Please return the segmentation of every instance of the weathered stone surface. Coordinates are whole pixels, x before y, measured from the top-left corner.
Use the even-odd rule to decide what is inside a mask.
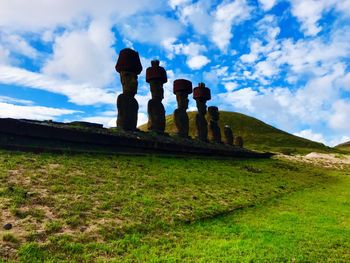
[[[219,112],[217,107],[215,106],[210,106],[209,108],[208,106],[208,111],[210,119],[209,126],[210,141],[218,143],[222,143],[221,138],[221,132],[220,128],[218,124],[219,118]]]
[[[226,125],[225,124],[224,131],[225,139],[225,143],[229,145],[233,145],[234,138],[232,130],[230,126]]]
[[[128,131],[132,131],[136,130],[137,124],[138,110],[139,108],[137,100],[133,97],[128,96],[124,94],[120,94],[117,99],[117,107],[118,111],[117,122],[117,127],[121,127],[124,130]]]
[[[164,107],[162,103],[162,99],[164,98],[164,93],[163,84],[167,82],[167,77],[166,72],[164,68],[159,66],[159,60],[154,60],[151,62],[152,66],[146,69],[146,81],[150,84],[150,88],[152,96],[152,99],[148,103],[148,130],[150,130],[159,133],[164,133],[165,129],[165,111]]]
[[[234,145],[240,148],[243,148],[243,144],[244,146],[243,142],[243,138],[240,136],[236,136],[234,140]]]
[[[198,112],[196,115],[196,122],[197,138],[200,140],[204,141],[208,141],[208,124],[206,119],[207,107],[206,102],[211,99],[211,96],[210,89],[206,87],[204,83],[199,83],[198,87],[194,88],[193,93],[193,97],[196,101]]]
[[[177,134],[182,137],[188,137],[189,129],[189,119],[186,111],[188,107],[189,100],[188,99],[188,95],[192,93],[192,82],[189,81],[184,79],[178,79],[174,81],[173,86],[173,91],[176,96],[178,107],[174,112],[174,120],[177,130]]]
[[[117,63],[115,67],[118,73],[120,73],[120,77],[123,90],[123,93],[118,96],[117,101],[117,108],[118,112],[117,121],[117,127],[121,127],[123,129],[132,131],[136,130],[137,125],[138,105],[137,100],[133,97],[137,94],[138,82],[138,74],[140,74],[142,70],[142,66],[140,60],[138,52],[128,48],[127,48],[120,51]]]

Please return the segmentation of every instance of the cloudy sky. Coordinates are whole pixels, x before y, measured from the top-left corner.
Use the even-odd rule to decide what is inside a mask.
[[[102,123],[106,126],[115,126],[116,114],[115,100],[121,89],[119,76],[114,69],[119,50],[129,46],[140,53],[144,69],[139,78],[139,91],[136,97],[140,105],[139,124],[147,121],[146,105],[150,96],[149,87],[144,80],[145,69],[150,66],[151,59],[158,58],[167,71],[169,81],[165,86],[165,105],[167,114],[172,113],[177,104],[172,91],[172,81],[177,78],[188,78],[195,84],[204,82],[211,88],[213,96],[208,105],[217,105],[221,110],[237,111],[256,117],[274,126],[294,134],[333,145],[350,139],[350,0],[235,0],[231,1],[151,0],[0,0],[0,117],[47,119],[62,121],[82,120]],[[189,108],[194,109],[194,104],[192,100]]]

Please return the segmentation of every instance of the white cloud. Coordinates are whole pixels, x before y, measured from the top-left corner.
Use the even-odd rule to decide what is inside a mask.
[[[211,6],[211,1],[205,0],[200,0],[195,3],[188,5],[183,6],[183,7],[180,11],[180,19],[183,23],[187,25],[188,24],[192,25],[196,31],[200,34],[206,35],[208,32],[208,28],[211,28],[214,19],[213,18],[209,13]]]
[[[318,24],[322,17],[323,14],[330,11],[334,9],[339,13],[347,17],[350,16],[350,0],[323,0],[319,1],[315,0],[290,0],[292,7],[292,14],[300,21],[301,25],[301,29],[305,35],[311,36],[315,36],[322,30],[322,26]]]
[[[3,33],[0,37],[0,42],[10,51],[17,54],[23,55],[29,58],[34,59],[38,58],[39,54],[39,52],[28,43],[22,36],[14,34],[9,34]]]
[[[112,47],[115,39],[107,23],[98,21],[92,22],[87,30],[67,32],[55,39],[52,57],[47,61],[42,69],[42,72],[47,75],[57,78],[67,79],[74,82],[81,83],[87,83],[98,88],[101,88],[111,83],[116,76],[114,69],[116,54]]]
[[[200,54],[208,49],[203,45],[201,45],[197,43],[191,42],[188,44],[179,43],[179,44],[173,43],[177,40],[173,38],[171,39],[166,40],[168,41],[163,41],[163,45],[165,49],[166,49],[168,53],[168,57],[171,59],[176,55],[185,55],[187,56],[187,60],[186,62],[188,66],[192,69],[199,69],[208,64],[211,61],[205,56]]]
[[[330,125],[330,127],[334,129],[334,130],[348,132],[350,131],[350,100],[337,100],[333,105],[332,109],[332,113],[329,121]]]
[[[179,6],[181,6],[191,2],[191,0],[170,0],[168,1],[170,6],[174,9]]]
[[[144,16],[131,19],[126,23],[124,23],[122,31],[129,39],[137,41],[143,43],[148,43],[160,45],[165,41],[175,38],[180,35],[183,30],[181,24],[176,20],[162,16],[158,15],[150,16]]]
[[[10,60],[10,51],[1,45],[1,42],[0,44],[0,65],[4,65],[9,64]]]
[[[233,37],[232,30],[233,25],[239,24],[241,22],[249,18],[250,16],[251,9],[245,0],[236,0],[232,2],[225,1],[217,7],[215,11],[214,16],[215,21],[214,21],[211,34],[211,38],[213,42],[217,45],[220,50],[224,52],[227,51],[228,46],[232,37]]]
[[[261,6],[264,11],[268,11],[276,4],[277,0],[259,0],[259,2]]]
[[[103,89],[93,87],[87,84],[78,84],[67,81],[60,80],[37,73],[14,67],[0,66],[0,83],[11,85],[17,85],[37,89],[43,90],[67,96],[71,102],[81,105],[91,105],[99,103],[114,104],[116,98],[113,93],[109,93]]]
[[[81,23],[85,23],[88,16],[92,20],[99,19],[107,19],[116,22],[140,12],[148,12],[163,9],[165,5],[164,1],[152,0],[131,0],[127,1],[121,0],[106,0],[100,1],[97,5],[95,0],[77,0],[73,1],[69,0],[52,1],[48,0],[33,0],[29,1],[15,0],[0,0],[0,25],[12,29],[21,31],[28,30],[37,32],[46,29],[55,28],[59,26],[73,26]]]
[[[6,103],[0,102],[0,118],[20,118],[40,120],[50,120],[63,115],[67,115],[79,112],[74,110],[56,108],[37,106],[29,106],[17,105]]]
[[[235,82],[228,82],[224,83],[224,86],[227,91],[230,92],[236,89],[237,87],[238,89],[238,84]]]
[[[327,143],[325,139],[322,134],[318,133],[314,133],[311,129],[307,129],[293,134],[296,136],[302,137],[313,141],[314,141],[326,144]]]
[[[25,105],[33,105],[34,103],[33,101],[20,99],[15,98],[6,96],[0,96],[0,103],[16,104]]]
[[[188,66],[192,69],[199,69],[208,64],[210,61],[206,56],[200,55],[199,56],[195,56],[190,58],[187,62]]]

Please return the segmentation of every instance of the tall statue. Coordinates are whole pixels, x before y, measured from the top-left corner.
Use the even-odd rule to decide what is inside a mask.
[[[224,131],[225,139],[225,143],[229,145],[233,145],[234,138],[232,130],[230,126],[226,125],[225,124]]]
[[[219,118],[219,114],[218,107],[214,106],[210,106],[209,108],[208,106],[208,111],[210,119],[209,125],[210,137],[210,141],[218,143],[221,143],[221,132],[220,128],[218,124]]]
[[[159,60],[152,60],[151,63],[151,67],[147,68],[146,73],[146,80],[150,85],[151,95],[152,93],[152,99],[148,103],[148,130],[150,130],[158,133],[163,134],[165,130],[165,111],[164,107],[162,103],[162,99],[164,98],[164,93],[163,84],[167,82],[167,76],[166,72],[164,68],[159,66]]]
[[[189,119],[186,111],[188,107],[189,100],[188,99],[188,95],[192,93],[192,82],[184,79],[178,79],[174,81],[173,86],[173,91],[176,96],[178,107],[174,112],[174,120],[177,130],[177,134],[182,137],[188,137],[189,129]]]
[[[135,51],[129,48],[126,48],[120,51],[117,63],[115,67],[116,70],[120,75],[121,82],[123,90],[122,94],[119,95],[117,99],[117,107],[118,111],[117,122],[117,127],[120,127],[124,130],[131,131],[135,131],[137,126],[137,119],[139,106],[137,100],[133,97],[137,94],[138,82],[138,75],[142,72],[142,67],[139,56],[138,52]]]
[[[196,115],[196,119],[197,137],[198,139],[204,141],[208,141],[208,124],[206,119],[207,107],[206,102],[211,99],[211,96],[210,89],[206,87],[204,83],[200,83],[199,82],[198,87],[194,88],[193,93],[193,97],[196,101],[198,112]]]

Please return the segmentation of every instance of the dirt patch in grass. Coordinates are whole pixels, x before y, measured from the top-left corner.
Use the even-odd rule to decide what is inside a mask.
[[[329,154],[313,152],[306,155],[285,155],[281,154],[277,155],[276,156],[275,158],[279,159],[283,159],[293,161],[297,161],[306,163],[311,164],[315,166],[341,170],[345,168],[350,166],[350,155],[340,154]]]

